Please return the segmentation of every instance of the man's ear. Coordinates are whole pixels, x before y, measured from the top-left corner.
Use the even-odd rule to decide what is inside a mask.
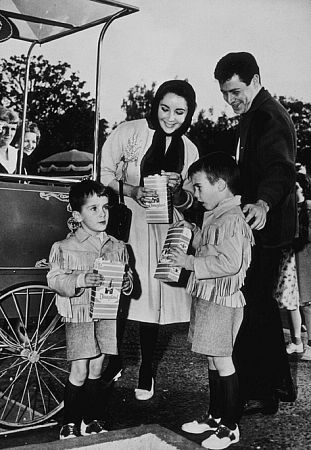
[[[257,87],[260,85],[260,78],[258,74],[254,74],[253,78],[252,79],[253,84],[256,88]]]
[[[74,211],[73,210],[72,215],[75,221],[79,223],[82,222],[82,218],[80,212],[76,211]]]
[[[227,185],[226,181],[221,178],[219,178],[217,182],[218,184],[218,190],[221,192],[225,190],[227,186]]]

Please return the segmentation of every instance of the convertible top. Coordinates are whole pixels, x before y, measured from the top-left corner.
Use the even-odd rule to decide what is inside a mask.
[[[112,0],[4,0],[0,0],[0,13],[9,23],[11,27],[11,37],[17,39],[42,44],[59,38],[106,22],[110,20],[113,15],[118,14],[118,17],[130,14],[138,11],[138,8]],[[0,17],[0,30],[1,28],[1,15]]]

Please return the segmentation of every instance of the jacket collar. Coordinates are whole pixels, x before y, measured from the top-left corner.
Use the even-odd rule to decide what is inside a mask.
[[[241,197],[240,195],[236,195],[236,196],[226,199],[219,203],[219,204],[216,208],[211,211],[206,211],[204,215],[204,221],[209,219],[212,215],[213,216],[218,219],[221,215],[230,210],[241,204]]]
[[[242,114],[242,118],[249,115],[251,113],[256,110],[264,103],[271,98],[271,95],[263,86],[258,93],[254,98],[251,105],[250,109],[244,114]]]
[[[100,247],[102,246],[110,239],[106,232],[102,232],[101,236],[96,236],[92,235],[85,230],[84,228],[80,227],[75,231],[75,236],[79,242],[83,242],[89,239],[90,241],[97,242],[99,243]]]

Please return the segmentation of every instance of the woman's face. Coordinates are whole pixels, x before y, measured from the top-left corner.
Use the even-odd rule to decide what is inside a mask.
[[[166,134],[171,134],[178,129],[182,125],[186,118],[188,111],[187,101],[183,98],[173,93],[167,93],[159,103],[158,112],[158,117],[159,123],[161,127]]]
[[[25,133],[24,146],[24,152],[27,156],[31,155],[34,150],[35,150],[37,143],[37,137],[36,133],[32,132],[27,132]]]

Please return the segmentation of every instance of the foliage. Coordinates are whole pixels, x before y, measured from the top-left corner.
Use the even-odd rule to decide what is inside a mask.
[[[156,84],[154,81],[151,86],[151,89],[147,89],[146,84],[137,84],[133,87],[128,90],[127,98],[123,100],[121,107],[126,114],[126,121],[137,119],[145,118],[149,112],[151,107],[151,104],[155,94],[155,88]]]
[[[287,98],[284,96],[280,96],[278,99],[282,104],[288,111],[294,123],[297,134],[298,159],[306,162],[311,163],[311,104],[300,101],[291,97]]]
[[[199,111],[197,119],[191,126],[188,134],[190,138],[197,146],[201,155],[214,151],[224,151],[232,153],[233,149],[236,144],[235,135],[235,131],[238,121],[237,117],[230,118],[224,113],[215,120],[213,108],[209,108],[207,116],[205,110]]]
[[[93,132],[94,114],[93,110],[94,100],[90,98],[90,93],[83,91],[86,82],[81,81],[77,73],[71,71],[71,66],[67,63],[52,64],[41,55],[32,57],[30,62],[27,118],[38,124],[42,134],[41,147],[45,149],[44,156],[73,148],[89,151],[93,148]],[[22,113],[25,84],[26,55],[20,56],[12,56],[9,60],[1,59],[2,71],[8,82],[1,85],[0,96],[9,98],[10,106],[18,112]]]

